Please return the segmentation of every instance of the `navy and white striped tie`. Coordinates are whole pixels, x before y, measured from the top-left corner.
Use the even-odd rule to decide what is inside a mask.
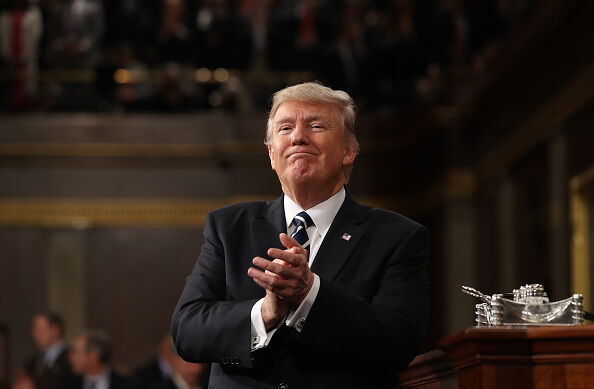
[[[293,220],[294,225],[295,223],[295,228],[291,234],[291,238],[292,237],[305,249],[309,251],[310,242],[309,237],[306,230],[309,227],[314,225],[313,221],[309,215],[304,211],[297,214]]]

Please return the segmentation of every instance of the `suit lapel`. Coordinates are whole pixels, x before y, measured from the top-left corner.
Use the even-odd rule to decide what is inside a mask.
[[[369,209],[357,203],[347,190],[345,201],[336,216],[319,249],[312,266],[312,271],[324,279],[333,281],[362,237],[368,231],[364,224]],[[343,238],[345,232],[347,236]]]
[[[364,223],[369,209],[357,203],[347,189],[345,200],[324,239],[312,266],[312,271],[324,279],[332,281],[346,262],[355,247],[368,230]],[[281,232],[286,232],[286,220],[284,212],[283,196],[270,203],[265,212],[251,223],[254,240],[259,247],[258,251],[265,257],[267,249],[272,247],[283,249],[278,236]],[[342,238],[345,233],[349,235],[348,239]]]
[[[259,245],[262,250],[260,255],[265,256],[268,249],[273,247],[283,249],[279,239],[279,234],[282,232],[286,232],[286,221],[284,213],[283,198],[282,196],[269,204],[265,212],[260,217],[255,219],[252,223],[252,229],[255,243]]]

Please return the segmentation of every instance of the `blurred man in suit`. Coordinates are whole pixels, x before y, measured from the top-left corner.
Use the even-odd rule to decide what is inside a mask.
[[[168,334],[162,338],[158,345],[156,355],[149,361],[137,369],[134,373],[134,386],[139,389],[149,388],[171,377],[173,371],[170,362],[170,349],[172,341],[171,336]]]
[[[168,337],[166,343],[161,343],[165,347],[163,357],[167,360],[171,370],[170,374],[161,380],[142,387],[144,389],[206,389],[208,382],[208,365],[203,363],[195,363],[187,362],[179,356],[174,347],[171,337]]]
[[[110,365],[111,351],[111,344],[108,336],[103,330],[88,330],[74,338],[71,345],[69,358],[73,371],[80,376],[70,382],[67,389],[128,389],[132,386],[129,379],[120,375],[111,369]]]
[[[428,232],[425,227],[399,214],[358,204],[345,187],[359,148],[355,132],[355,106],[349,95],[315,83],[304,83],[276,92],[269,116],[266,139],[271,165],[278,176],[284,195],[274,201],[237,204],[208,213],[204,229],[204,245],[174,312],[171,331],[177,350],[184,359],[193,362],[213,362],[209,385],[214,388],[361,388],[396,387],[396,369],[406,367],[421,345],[428,313],[427,285],[425,268],[429,250]]]
[[[35,344],[39,351],[34,357],[27,361],[22,372],[18,372],[16,381],[16,387],[25,385],[29,379],[37,389],[61,389],[63,384],[73,376],[68,360],[68,352],[66,344],[64,340],[65,328],[64,322],[60,314],[48,311],[36,314],[32,320],[31,334]]]

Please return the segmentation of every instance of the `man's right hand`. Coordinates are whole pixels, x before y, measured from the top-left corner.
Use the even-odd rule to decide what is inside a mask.
[[[261,313],[265,327],[267,332],[276,327],[285,317],[289,309],[289,304],[273,292],[266,290],[266,294],[261,309]],[[287,264],[279,259],[275,259],[273,262],[285,265]],[[272,275],[277,277],[279,276],[265,270],[266,274]]]

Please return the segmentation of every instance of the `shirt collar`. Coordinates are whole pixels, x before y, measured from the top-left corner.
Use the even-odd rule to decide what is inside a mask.
[[[312,219],[319,233],[323,238],[329,229],[335,217],[343,203],[346,196],[346,192],[343,186],[339,191],[328,199],[307,210],[305,210]],[[294,217],[300,212],[304,210],[290,198],[286,194],[284,197],[284,206],[287,230],[293,222]]]
[[[173,372],[170,364],[163,356],[159,355],[157,358],[157,362],[160,370],[163,377],[169,377],[171,376]]]
[[[84,381],[93,381],[97,384],[95,386],[96,389],[100,389],[109,388],[109,378],[111,371],[110,369],[105,369],[103,372],[98,375],[94,376],[86,376],[84,377]],[[83,387],[88,387],[85,385],[83,385]]]
[[[177,389],[189,389],[191,388],[185,380],[179,374],[174,372],[172,376],[171,375],[171,380],[172,380]]]
[[[44,353],[44,362],[49,366],[53,366],[56,360],[60,354],[65,348],[66,347],[63,341],[62,342],[61,340],[56,343],[55,343],[47,349]]]

